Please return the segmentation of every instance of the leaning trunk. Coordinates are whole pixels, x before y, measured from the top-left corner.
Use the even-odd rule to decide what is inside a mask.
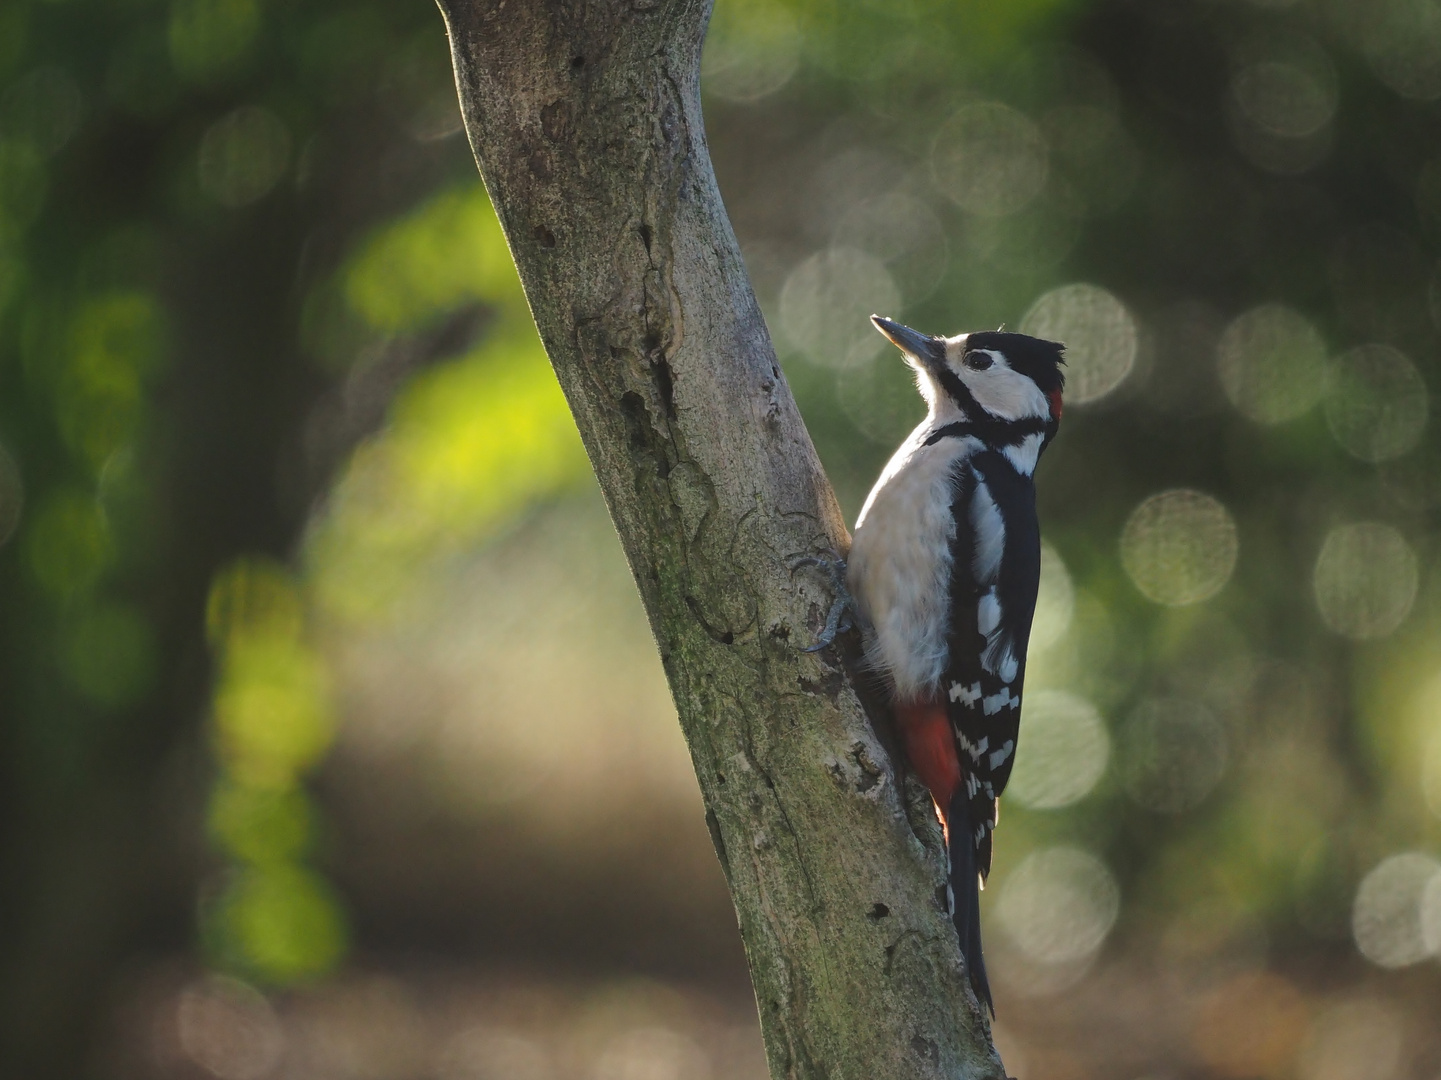
[[[696,769],[715,846],[730,886],[750,966],[772,1076],[809,1078],[1004,1077],[984,1019],[967,985],[946,910],[940,832],[920,786],[906,780],[871,723],[838,651],[803,653],[832,598],[829,581],[797,559],[844,548],[848,538],[837,505],[778,365],[718,192],[706,148],[699,98],[699,58],[710,5],[706,0],[633,0],[632,4],[525,0],[440,0],[449,26],[464,118],[480,170],[503,225],[539,330],[576,419],[647,610]]]

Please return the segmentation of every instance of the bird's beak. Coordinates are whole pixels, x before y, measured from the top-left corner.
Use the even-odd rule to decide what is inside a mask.
[[[909,356],[928,366],[944,362],[945,346],[943,341],[930,335],[926,335],[888,318],[872,314],[871,320],[879,332]]]

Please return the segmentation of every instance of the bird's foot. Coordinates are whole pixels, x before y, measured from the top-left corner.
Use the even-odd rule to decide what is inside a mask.
[[[853,628],[856,603],[846,584],[846,562],[835,551],[827,551],[828,558],[809,556],[800,558],[791,565],[791,574],[804,567],[811,566],[819,568],[826,576],[832,588],[834,598],[823,627],[814,644],[801,651],[809,653],[828,648],[839,634],[847,632]]]

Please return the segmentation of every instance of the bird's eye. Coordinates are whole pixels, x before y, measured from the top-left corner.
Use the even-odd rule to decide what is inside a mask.
[[[966,354],[961,362],[968,368],[975,371],[983,371],[989,369],[993,364],[993,359],[988,353],[981,351],[973,351]]]

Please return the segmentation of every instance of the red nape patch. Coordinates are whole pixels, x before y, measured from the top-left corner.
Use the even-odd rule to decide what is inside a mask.
[[[898,705],[895,710],[906,754],[912,769],[927,786],[941,813],[943,823],[952,798],[960,784],[961,776],[955,741],[944,706],[937,704]]]
[[[1047,396],[1050,404],[1051,414],[1052,420],[1059,421],[1062,414],[1062,395],[1060,390],[1056,389],[1049,392]]]

